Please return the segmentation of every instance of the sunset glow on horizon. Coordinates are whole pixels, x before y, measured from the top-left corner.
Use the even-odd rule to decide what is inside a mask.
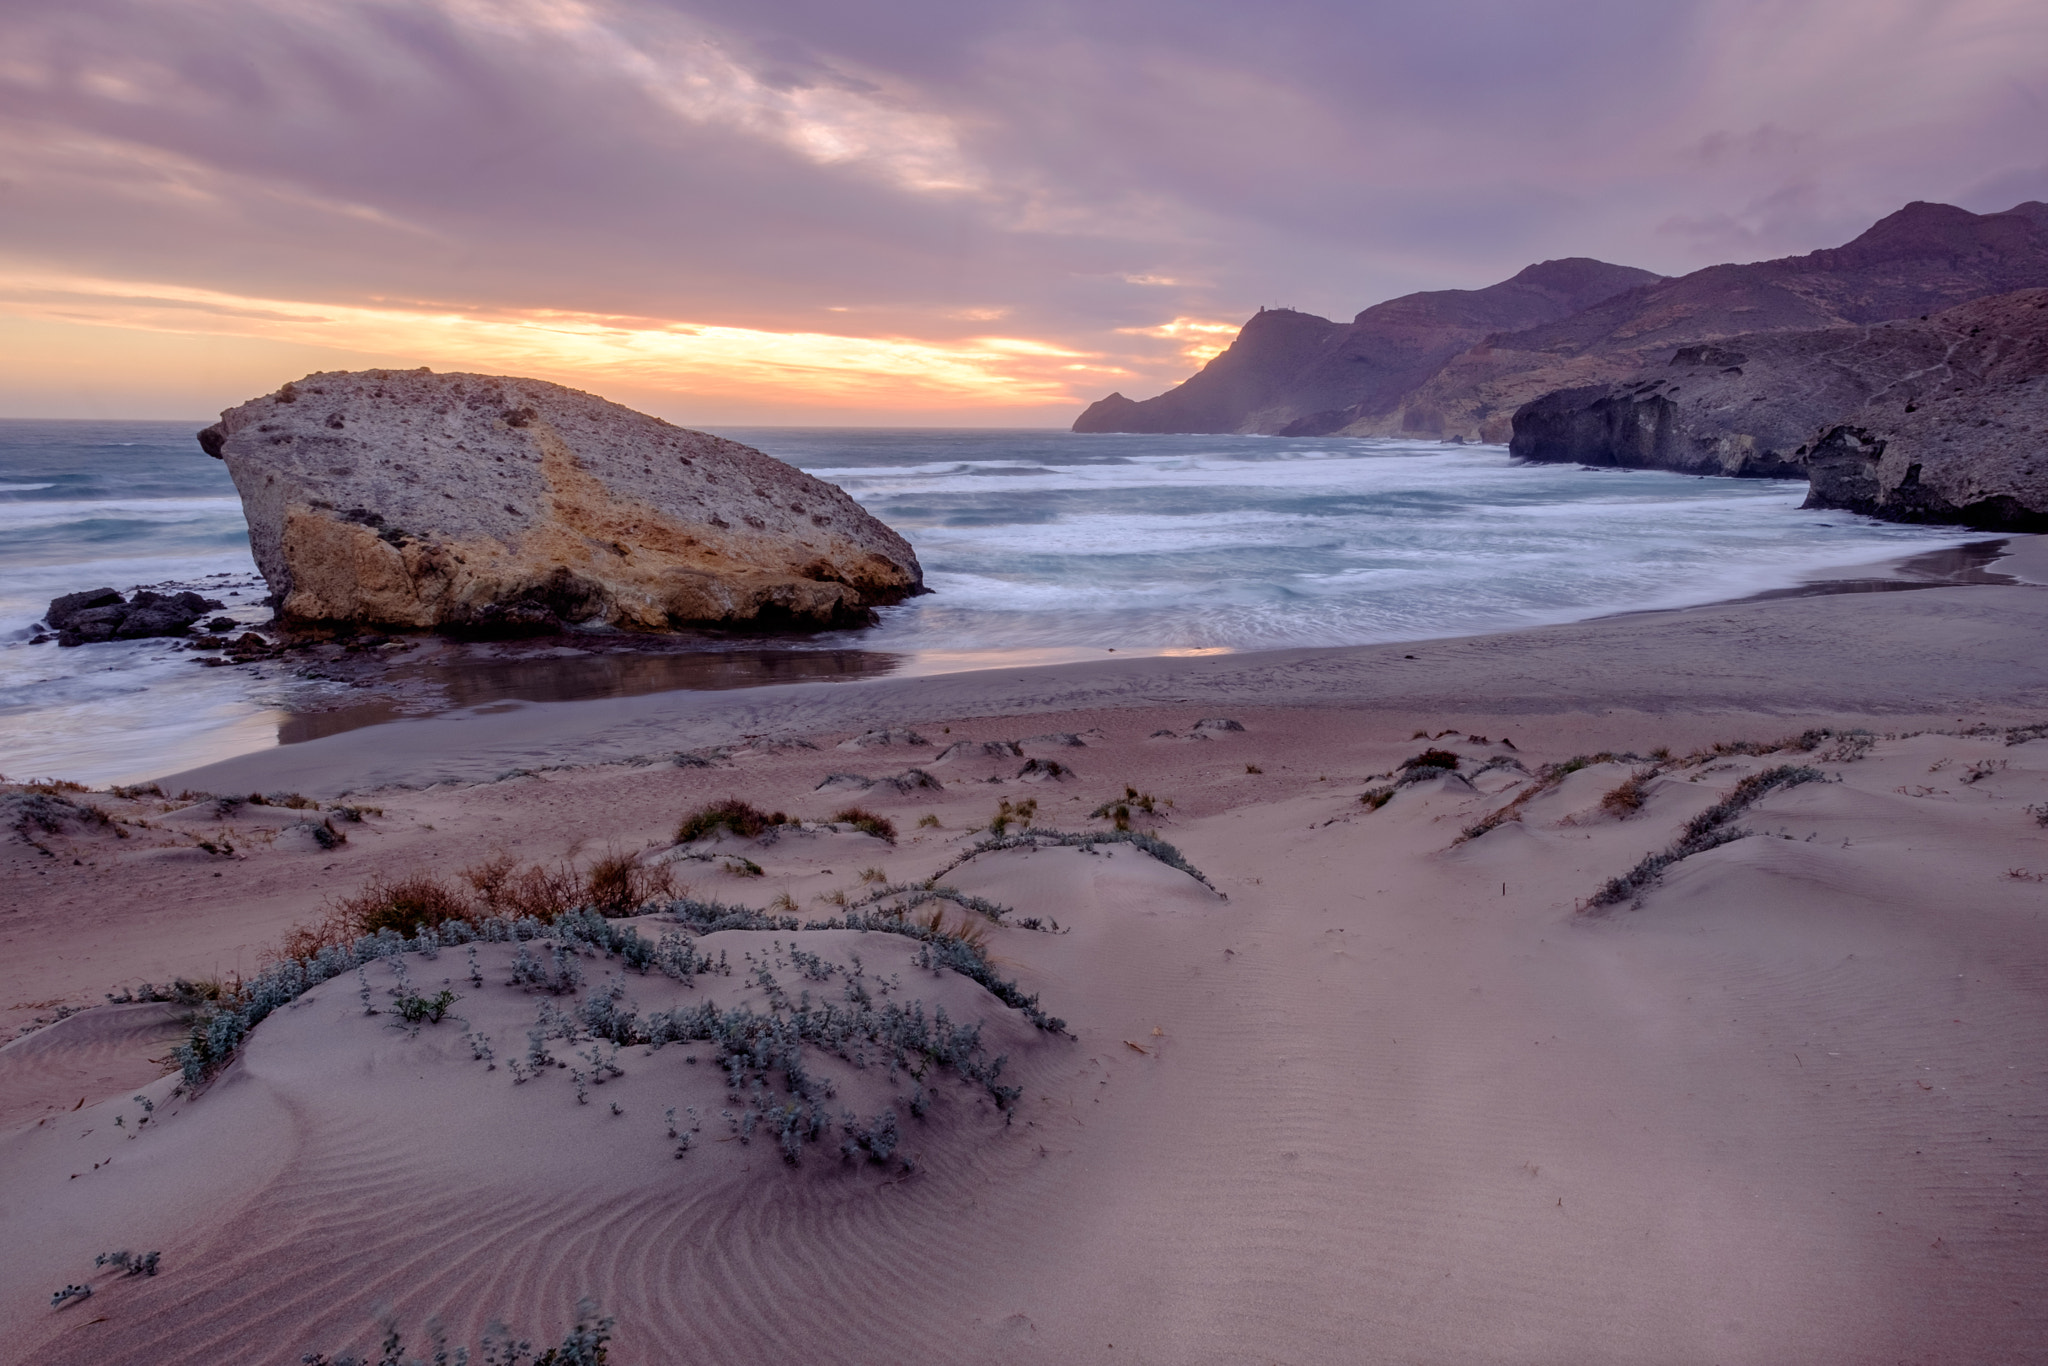
[[[377,365],[521,371],[704,422],[1062,425],[1112,389],[1142,399],[1172,386],[1220,352],[1259,306],[1292,306],[1337,319],[1409,290],[1485,287],[1538,260],[1580,255],[1671,273],[1837,245],[1912,198],[1992,211],[2048,194],[2036,85],[2048,51],[2048,11],[2009,0],[1816,0],[1793,14],[1722,0],[1644,7],[1599,0],[1457,0],[1446,6],[1140,4],[1086,12],[1046,2],[968,9],[917,0],[872,13],[800,0],[772,11],[731,0],[196,0],[28,0],[0,20],[0,415],[156,416],[214,411],[311,370]]]
[[[8,316],[99,328],[199,338],[230,338],[331,350],[340,355],[406,357],[429,368],[529,375],[592,390],[622,386],[635,392],[670,392],[718,402],[801,392],[811,405],[895,411],[904,407],[1016,409],[1067,405],[1077,389],[1119,381],[1133,372],[1111,360],[1028,338],[976,336],[947,341],[763,330],[552,310],[494,311],[395,305],[377,307],[242,296],[172,284],[0,273],[0,339]]]

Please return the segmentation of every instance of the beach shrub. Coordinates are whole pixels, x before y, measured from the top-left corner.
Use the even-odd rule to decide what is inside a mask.
[[[918,827],[937,829],[942,827],[939,817],[933,813],[926,813],[918,822]]]
[[[194,980],[178,978],[163,987],[146,981],[136,988],[124,988],[117,992],[106,993],[106,998],[112,1005],[145,1002],[175,1004],[193,1009],[233,994],[233,988],[219,979],[210,978]]]
[[[1658,769],[1640,770],[1603,796],[1600,803],[1601,810],[1622,820],[1638,813],[1646,802],[1648,782],[1657,775]]]
[[[897,831],[893,822],[886,817],[861,806],[851,806],[841,810],[831,818],[834,823],[851,825],[857,830],[893,844],[897,838]],[[934,817],[932,823],[937,824]]]
[[[62,795],[59,785],[53,783],[32,785],[0,796],[0,820],[23,839],[33,842],[33,831],[56,835],[71,826],[86,828],[104,827],[110,825],[110,817],[100,808],[90,803],[76,802]]]
[[[670,865],[642,865],[633,853],[612,850],[595,860],[584,875],[581,900],[602,915],[615,918],[631,916],[648,903],[671,895],[673,890],[673,871]]]
[[[1074,833],[1028,827],[1017,835],[997,835],[981,840],[934,873],[926,882],[927,887],[934,886],[939,878],[980,854],[1013,848],[1078,847],[1089,853],[1095,852],[1098,846],[1112,844],[1130,845],[1163,863],[1187,874],[1211,889],[1216,890],[1209,879],[1185,858],[1175,846],[1148,833],[1122,829],[1103,832]]]
[[[430,873],[420,872],[393,878],[375,873],[358,893],[334,901],[333,912],[348,938],[377,934],[385,929],[406,934],[422,926],[437,927],[449,921],[472,919],[473,911],[469,900],[461,892]]]
[[[1611,879],[1587,900],[1587,909],[1605,908],[1629,899],[1637,899],[1659,880],[1668,867],[1684,859],[1748,836],[1749,832],[1736,827],[1734,821],[1743,811],[1772,791],[1826,778],[1818,768],[1783,765],[1743,778],[1725,799],[1688,821],[1679,839],[1662,851],[1647,856],[1628,872]]]
[[[1451,751],[1435,748],[1430,748],[1403,761],[1398,767],[1404,773],[1420,769],[1429,769],[1455,772],[1460,766],[1460,756]]]
[[[741,838],[754,839],[772,828],[788,824],[788,817],[782,812],[767,813],[735,797],[706,805],[688,814],[679,825],[674,842],[678,844],[690,843],[724,829]]]
[[[749,1095],[742,1142],[764,1119],[783,1144],[786,1160],[830,1130],[825,1098],[802,1066],[802,1046],[823,1047],[843,1058],[865,1046],[881,1047],[889,1067],[922,1077],[928,1065],[946,1066],[980,1087],[1007,1115],[1022,1092],[998,1081],[1006,1059],[988,1057],[979,1044],[979,1028],[952,1027],[942,1008],[927,1015],[921,1003],[874,1005],[856,959],[843,1004],[787,997],[765,966],[757,967],[756,980],[769,994],[766,1015],[745,1006],[722,1012],[710,1004],[641,1016],[623,1001],[623,983],[607,987],[571,1014],[542,999],[527,1063],[509,1062],[516,1081],[530,1080],[552,1061],[546,1042],[593,1029],[619,1046],[695,1041],[712,1043],[736,1093]],[[630,971],[657,971],[686,984],[703,973],[731,974],[724,952],[712,959],[681,934],[665,934],[652,944],[635,930],[579,908],[547,924],[531,918],[450,920],[407,938],[391,929],[273,964],[199,1012],[174,1054],[188,1086],[201,1084],[230,1059],[262,1019],[321,983],[376,961],[478,941],[519,943],[513,982],[564,995],[580,986],[582,955],[617,956]],[[812,922],[680,897],[662,911],[679,929],[698,934],[724,930],[848,929],[903,935],[919,942],[918,967],[964,975],[1045,1032],[1065,1033],[1065,1022],[1044,1012],[1039,1001],[996,973],[974,928],[866,912]],[[808,980],[821,981],[840,969],[811,954],[798,965]],[[763,1086],[771,1071],[783,1074],[792,1101],[771,1103]],[[393,997],[410,994],[402,960],[395,963],[402,984]]]
[[[1369,789],[1360,795],[1359,802],[1369,810],[1377,810],[1387,804],[1396,793],[1396,786],[1384,785]]]
[[[1453,846],[1474,839],[1511,820],[1519,820],[1524,806],[1535,797],[1555,787],[1573,773],[1596,764],[1617,761],[1642,762],[1641,757],[1633,754],[1604,752],[1580,755],[1539,769],[1532,782],[1505,805],[1473,825],[1466,827],[1453,842]]]
[[[1028,827],[1036,813],[1037,803],[1035,799],[1027,799],[1014,803],[1006,799],[1001,801],[997,812],[989,824],[989,830],[999,836],[1005,834],[1012,823]]]
[[[409,1025],[438,1024],[446,1017],[449,1008],[457,998],[457,994],[445,988],[430,998],[414,992],[394,993],[393,1008],[403,1021]]]
[[[530,1342],[518,1339],[503,1323],[495,1323],[483,1334],[477,1360],[485,1366],[605,1366],[616,1319],[600,1315],[596,1301],[586,1298],[578,1301],[575,1322],[560,1345],[537,1352]],[[424,1358],[407,1355],[403,1335],[395,1315],[383,1321],[384,1336],[375,1359],[346,1353],[337,1356],[308,1352],[300,1357],[301,1366],[449,1366],[465,1366],[473,1359],[467,1347],[449,1349],[445,1332],[436,1320],[428,1320],[425,1331],[430,1354]]]
[[[1140,792],[1127,784],[1122,798],[1113,798],[1099,806],[1090,813],[1090,819],[1110,819],[1115,830],[1121,832],[1130,831],[1133,812],[1141,812],[1148,816],[1156,816],[1158,801],[1152,794]]]
[[[154,1251],[140,1254],[124,1249],[119,1251],[103,1253],[95,1256],[94,1268],[111,1267],[129,1277],[140,1276],[154,1277],[158,1272],[161,1251]]]
[[[587,893],[583,882],[568,864],[549,866],[538,864],[522,867],[508,855],[502,854],[462,870],[459,876],[472,888],[483,914],[552,920],[585,901]]]

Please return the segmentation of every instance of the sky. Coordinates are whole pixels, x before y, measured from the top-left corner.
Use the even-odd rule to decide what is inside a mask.
[[[1150,397],[1197,370],[1259,306],[1294,306],[1337,318],[1412,289],[1483,287],[1537,260],[1580,254],[1669,273],[1834,246],[1914,198],[1988,211],[2048,195],[2048,3],[2013,0],[1007,0],[0,0],[0,416],[202,417],[314,370],[425,366],[551,378],[689,424],[1062,426],[1103,393]]]

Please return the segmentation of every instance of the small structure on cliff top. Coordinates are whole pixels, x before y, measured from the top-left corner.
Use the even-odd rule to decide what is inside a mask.
[[[909,544],[839,489],[745,445],[679,427],[591,395],[540,380],[419,370],[317,373],[226,412],[198,437],[203,449],[226,462],[242,499],[257,563],[275,595],[281,618],[293,624],[346,623],[494,635],[542,632],[577,623],[656,631],[701,624],[853,625],[872,620],[871,609],[923,592],[921,568]]]

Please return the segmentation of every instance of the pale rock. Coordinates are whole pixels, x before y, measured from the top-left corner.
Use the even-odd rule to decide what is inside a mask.
[[[199,434],[202,447],[226,462],[243,500],[253,551],[286,620],[510,634],[582,624],[657,631],[695,624],[770,622],[838,626],[868,621],[871,609],[923,592],[921,569],[909,545],[839,489],[744,445],[681,428],[585,393],[538,380],[420,370],[317,373],[222,414],[221,422]]]

